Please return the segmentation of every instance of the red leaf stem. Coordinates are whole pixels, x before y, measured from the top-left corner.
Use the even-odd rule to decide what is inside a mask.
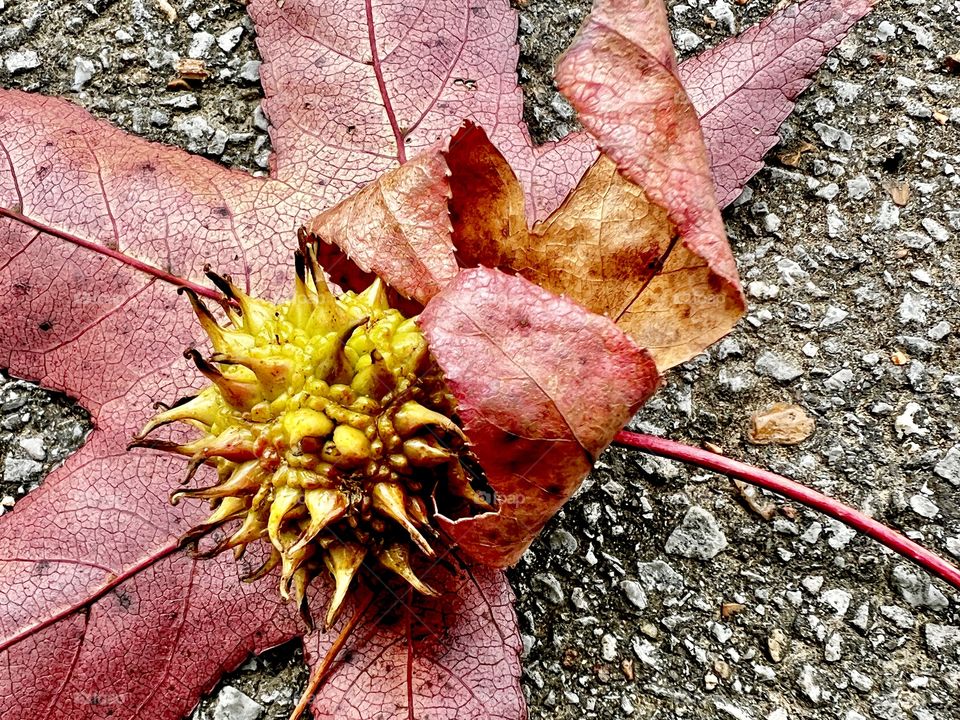
[[[770,490],[829,516],[868,536],[912,561],[960,591],[960,569],[934,553],[883,524],[833,498],[777,474],[698,448],[654,436],[620,430],[613,442],[651,454],[691,464]]]
[[[219,301],[222,297],[219,292],[207,287],[202,286],[172,274],[121,252],[87,240],[34,219],[14,210],[0,207],[0,217],[6,217],[43,233],[56,237],[69,243],[84,248],[113,259],[134,269],[175,286],[187,288],[204,297]]]

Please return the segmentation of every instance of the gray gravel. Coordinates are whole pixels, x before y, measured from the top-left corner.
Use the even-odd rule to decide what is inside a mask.
[[[729,338],[670,375],[668,384],[633,423],[636,428],[695,443],[710,440],[728,453],[794,477],[847,501],[940,551],[960,559],[960,380],[957,333],[960,322],[957,239],[960,234],[960,76],[944,73],[943,57],[960,51],[960,3],[886,1],[835,51],[783,131],[784,141],[725,218],[750,301],[749,315]],[[706,473],[616,448],[608,451],[587,483],[512,572],[526,653],[524,679],[532,718],[913,719],[960,718],[960,619],[955,593],[837,523],[777,500],[778,515],[768,522],[748,510],[728,481]],[[153,1],[70,3],[0,0],[0,84],[70,97],[122,127],[253,170],[264,167],[268,148],[259,98],[252,30],[239,4],[213,0],[174,2],[181,19],[171,23]],[[82,411],[23,382],[0,383],[1,507],[25,493],[83,437],[86,427]],[[549,82],[549,66],[586,12],[586,2],[532,0],[521,13],[521,78],[528,92],[526,111],[535,138],[560,138],[575,122]],[[306,679],[299,654],[292,646],[260,656],[224,680],[194,715],[198,718],[283,718]],[[677,44],[686,54],[710,46],[770,12],[773,0],[670,2]],[[752,446],[744,441],[749,414],[778,400],[798,404],[817,420],[816,433],[798,447]],[[166,90],[176,57],[202,56],[212,76],[195,89]]]

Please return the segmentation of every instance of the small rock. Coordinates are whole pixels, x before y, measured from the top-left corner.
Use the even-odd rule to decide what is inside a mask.
[[[832,375],[824,381],[824,385],[827,389],[839,392],[845,390],[848,385],[853,379],[853,371],[847,368],[843,368]]]
[[[840,661],[842,655],[841,651],[842,643],[842,638],[839,633],[833,632],[828,638],[824,647],[824,660],[829,663]]]
[[[811,665],[805,663],[797,680],[801,694],[809,700],[815,705],[819,705],[823,699],[823,691],[821,687],[818,683],[814,669]]]
[[[779,628],[774,628],[770,633],[767,639],[767,653],[773,663],[780,663],[784,659],[787,647],[787,638],[785,633]]]
[[[914,420],[915,414],[923,408],[915,402],[908,402],[904,409],[903,413],[895,419],[895,429],[898,437],[903,438],[907,436],[922,436],[929,434],[929,429],[920,427]]]
[[[46,457],[46,452],[44,440],[39,437],[23,437],[18,440],[19,445],[34,461],[42,462]]]
[[[842,235],[846,229],[846,224],[841,214],[839,209],[836,205],[831,203],[826,206],[826,217],[827,233],[829,237],[836,238]]]
[[[847,181],[846,185],[848,198],[855,200],[861,200],[872,194],[873,188],[872,182],[864,175],[860,175]]]
[[[948,481],[955,486],[960,486],[960,443],[950,448],[942,459],[941,459],[934,468],[934,473],[940,477]]]
[[[691,506],[688,510],[679,526],[672,532],[667,541],[665,549],[668,553],[701,560],[710,560],[727,547],[727,540],[715,517],[707,510],[698,506]]]
[[[42,470],[43,465],[31,458],[21,458],[8,455],[4,461],[3,480],[7,483],[14,485],[26,484],[37,480]]]
[[[902,598],[912,607],[928,607],[934,610],[946,610],[949,606],[949,602],[943,594],[930,580],[927,576],[905,565],[896,565],[891,574],[891,581],[893,585],[899,592]]]
[[[647,597],[643,589],[639,583],[635,581],[627,579],[620,582],[620,587],[629,602],[635,607],[640,610],[644,610],[648,605]]]
[[[237,45],[239,43],[244,31],[243,27],[237,26],[225,32],[218,37],[216,41],[219,47],[225,52],[231,52]]]
[[[38,54],[32,50],[24,50],[9,53],[4,60],[4,64],[7,71],[11,75],[38,67],[40,63]]]
[[[212,715],[212,720],[257,720],[261,715],[264,709],[260,704],[239,690],[227,684],[220,692],[214,705]]]
[[[927,332],[927,336],[930,340],[937,341],[943,340],[952,330],[950,323],[946,321],[940,321],[930,328]]]
[[[960,627],[931,623],[927,623],[924,627],[924,633],[926,644],[929,650],[939,654],[960,648]]]
[[[841,323],[849,316],[849,312],[842,308],[835,306],[829,305],[820,323],[821,328],[829,327]]]
[[[896,36],[896,26],[890,22],[885,20],[880,22],[877,28],[876,35],[878,42],[884,42]]]
[[[684,578],[667,562],[659,560],[645,563],[638,563],[638,579],[646,591],[654,591],[669,594],[677,594],[683,591],[685,584]]]
[[[212,34],[202,31],[194,34],[192,38],[191,43],[188,49],[188,57],[195,59],[206,58],[216,39]]]
[[[820,594],[820,601],[833,609],[839,618],[845,617],[852,599],[852,594],[840,588],[834,588]]]
[[[829,183],[817,190],[816,195],[828,201],[834,200],[841,190],[836,183]]]
[[[658,670],[660,666],[659,654],[657,648],[647,640],[642,640],[636,636],[632,640],[632,649],[639,660],[653,669]]]
[[[840,550],[846,547],[856,536],[856,531],[845,524],[833,519],[826,519],[826,531],[828,535],[827,543],[833,550]]]
[[[779,287],[775,285],[770,284],[760,281],[753,281],[748,284],[747,289],[748,294],[752,297],[763,300],[768,300],[776,298],[779,294]]]
[[[717,22],[725,26],[729,34],[734,34],[737,32],[736,25],[736,18],[729,3],[724,0],[716,0],[713,6],[709,8],[709,12]]]
[[[703,39],[698,35],[688,29],[682,28],[676,32],[675,39],[675,44],[678,50],[682,52],[689,52],[697,48],[703,43]]]
[[[909,611],[897,606],[885,605],[881,605],[879,609],[881,615],[892,622],[898,628],[902,630],[911,630],[914,626],[915,622],[915,618]]]
[[[930,519],[936,517],[939,513],[939,508],[928,496],[921,494],[916,494],[910,497],[909,503],[914,512],[923,517]]]
[[[538,591],[548,603],[559,605],[564,602],[564,596],[562,588],[556,577],[551,573],[542,573],[534,576],[532,582],[534,589]]]
[[[803,373],[802,368],[787,358],[777,353],[768,350],[761,354],[755,363],[755,369],[759,374],[767,376],[782,382],[788,382],[800,377]]]
[[[260,82],[260,73],[261,61],[255,60],[250,60],[244,64],[240,70],[239,75],[241,78],[250,82]]]
[[[92,79],[96,72],[97,68],[96,64],[90,59],[77,56],[74,60],[74,76],[72,86],[72,90],[77,91],[79,90]]]
[[[849,133],[845,131],[824,123],[815,123],[813,127],[825,144],[830,147],[835,147],[848,152],[852,147],[852,137]]]
[[[935,241],[943,243],[949,241],[950,237],[950,233],[937,221],[931,218],[925,218],[921,220],[921,224],[924,229],[930,236]]]
[[[853,668],[850,671],[851,684],[858,690],[866,693],[871,691],[874,685],[873,679]]]
[[[898,225],[900,220],[900,209],[894,204],[886,200],[882,202],[873,226],[879,230],[890,230]]]
[[[189,152],[202,152],[206,151],[208,144],[215,134],[215,130],[202,115],[192,115],[179,119],[174,124],[173,129],[183,135],[187,138],[187,144]]]
[[[601,652],[603,659],[609,662],[614,662],[617,658],[617,641],[616,637],[608,633],[601,638]]]
[[[563,528],[559,528],[552,533],[549,540],[550,545],[553,550],[570,554],[576,552],[578,545],[577,539],[570,533]]]

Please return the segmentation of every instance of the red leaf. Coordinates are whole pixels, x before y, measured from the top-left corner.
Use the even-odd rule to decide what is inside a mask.
[[[657,387],[659,376],[650,355],[633,344],[612,322],[519,278],[483,268],[464,271],[427,304],[419,322],[454,394],[459,398],[458,413],[499,503],[499,512],[442,523],[444,528],[475,561],[502,567],[514,564],[537,534],[580,484],[601,451]]]
[[[465,3],[461,0],[434,0],[416,3],[375,3],[370,0],[350,0],[335,7],[313,0],[251,0],[248,7],[257,27],[257,42],[264,61],[260,71],[265,93],[264,109],[272,124],[273,175],[284,182],[313,189],[318,195],[317,209],[333,203],[360,188],[400,162],[449,137],[466,118],[485,128],[495,145],[505,153],[525,185],[531,217],[540,218],[556,208],[597,154],[592,140],[580,134],[557,144],[534,147],[522,118],[522,93],[517,84],[517,17],[506,0]]]
[[[419,596],[390,597],[386,612],[379,608],[369,628],[357,634],[355,649],[321,689],[311,706],[316,720],[362,720],[407,717],[453,720],[480,718],[495,720],[517,720],[527,717],[522,697],[516,690],[515,679],[520,673],[519,655],[521,647],[514,625],[513,594],[501,571],[479,567],[454,573],[438,565],[425,578],[435,587],[444,589],[444,599],[430,601]],[[316,664],[333,640],[333,633],[316,633],[304,639],[308,663]]]
[[[808,0],[792,4],[745,32],[685,62],[680,68],[680,76],[698,113],[716,185],[718,202],[723,206],[735,199],[749,179],[762,168],[764,154],[779,141],[777,129],[793,109],[795,98],[809,86],[811,77],[824,61],[828,52],[844,37],[851,26],[871,10],[876,0]]]

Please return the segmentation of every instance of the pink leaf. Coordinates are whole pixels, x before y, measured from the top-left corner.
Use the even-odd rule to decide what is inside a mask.
[[[514,627],[513,594],[502,572],[487,568],[451,571],[438,564],[423,576],[435,587],[444,589],[440,599],[393,595],[382,587],[374,589],[385,601],[376,605],[370,627],[357,632],[357,644],[314,700],[312,707],[316,720],[360,720],[408,717],[441,720],[480,718],[495,720],[520,720],[526,716],[523,698],[514,679],[519,675],[520,642]],[[320,632],[304,638],[308,662],[315,666],[332,640],[332,634]]]
[[[453,538],[477,562],[503,567],[515,563],[535,536],[582,482],[599,453],[658,385],[659,377],[650,355],[633,344],[609,319],[589,313],[571,301],[551,294],[524,280],[495,270],[480,268],[464,271],[428,303],[421,316],[421,326],[459,404],[458,413],[499,503],[499,512],[442,523]]]
[[[851,26],[871,10],[875,0],[808,0],[792,4],[736,37],[704,52],[680,65],[680,76],[700,119],[717,190],[717,199],[722,207],[735,199],[747,182],[762,167],[764,154],[778,142],[777,129],[794,108],[794,99],[809,86],[811,75],[820,67],[829,51],[844,37]]]

